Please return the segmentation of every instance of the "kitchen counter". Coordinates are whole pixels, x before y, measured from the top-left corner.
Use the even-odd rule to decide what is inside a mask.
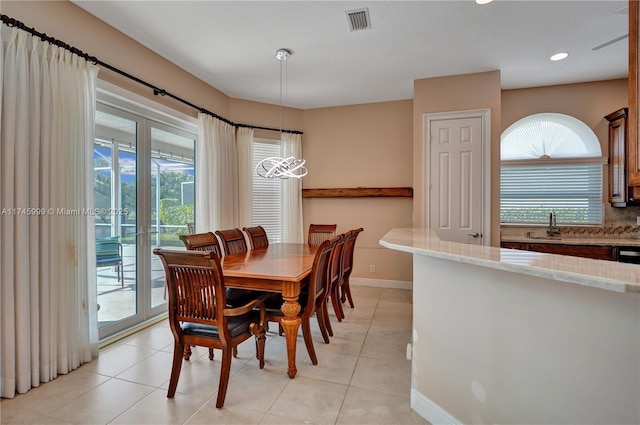
[[[402,228],[389,231],[380,241],[381,246],[413,254],[413,279],[411,408],[431,423],[462,424],[472,423],[583,424],[600,425],[604,423],[636,424],[640,422],[640,266],[592,259],[442,241],[432,230],[417,228]]]
[[[431,229],[415,228],[391,229],[380,241],[381,245],[392,249],[486,267],[554,280],[561,282],[571,283],[618,292],[640,292],[640,265],[617,263],[613,264],[600,260],[534,252],[474,245],[443,241]],[[527,238],[527,243],[550,243],[549,240]],[[565,243],[561,239],[558,243]]]

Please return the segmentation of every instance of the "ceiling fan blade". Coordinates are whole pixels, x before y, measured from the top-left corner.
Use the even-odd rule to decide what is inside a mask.
[[[620,36],[613,39],[595,47],[590,50],[595,51],[596,51],[610,45],[622,40],[628,37],[628,33],[624,35]]]

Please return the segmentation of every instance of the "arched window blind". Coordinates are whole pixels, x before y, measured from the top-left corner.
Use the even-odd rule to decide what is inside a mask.
[[[581,121],[567,115],[551,113],[543,113],[529,116],[518,121],[505,130],[501,137],[501,222],[517,224],[547,224],[550,212],[556,212],[558,225],[602,224],[603,219],[602,194],[602,166],[605,161],[601,156],[600,143],[592,130]]]

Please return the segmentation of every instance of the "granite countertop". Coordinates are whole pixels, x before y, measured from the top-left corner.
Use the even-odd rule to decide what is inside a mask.
[[[620,263],[601,260],[502,248],[442,241],[432,229],[420,228],[400,228],[390,230],[378,243],[390,249],[439,258],[524,274],[618,292],[640,293],[640,265]]]
[[[588,245],[611,246],[640,246],[640,239],[609,237],[585,237],[563,236],[559,238],[549,238],[542,236],[536,236],[530,237],[523,235],[503,235],[501,238],[501,242],[534,243],[577,245]]]

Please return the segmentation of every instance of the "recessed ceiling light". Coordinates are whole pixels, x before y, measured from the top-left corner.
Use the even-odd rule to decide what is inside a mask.
[[[494,0],[475,0],[478,5],[483,5],[491,3]]]
[[[563,52],[561,53],[554,54],[553,56],[550,57],[551,62],[552,61],[557,61],[562,60],[568,57],[568,53]]]

